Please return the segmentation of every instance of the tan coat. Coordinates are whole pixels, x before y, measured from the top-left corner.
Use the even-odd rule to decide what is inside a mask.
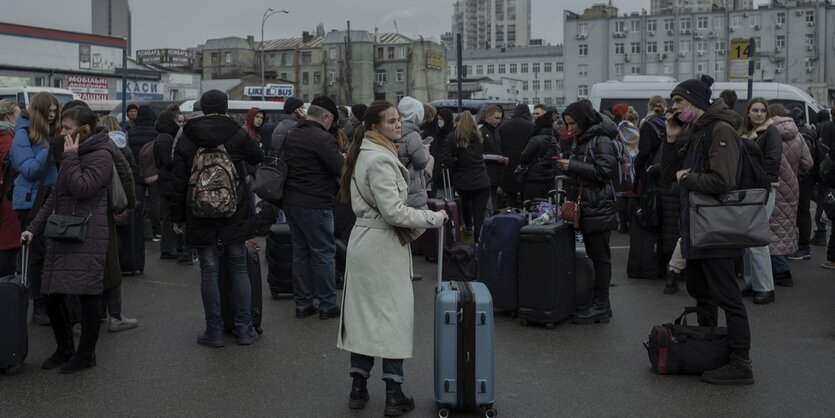
[[[409,245],[401,245],[393,226],[413,228],[439,228],[443,221],[442,215],[432,211],[414,209],[406,206],[409,187],[409,172],[389,150],[366,139],[362,144],[351,185],[352,208],[357,217],[348,246],[344,289],[337,347],[350,352],[382,358],[395,359],[411,358],[413,354],[414,326],[414,300],[412,284],[412,259]],[[379,209],[380,214],[366,204],[363,197]]]

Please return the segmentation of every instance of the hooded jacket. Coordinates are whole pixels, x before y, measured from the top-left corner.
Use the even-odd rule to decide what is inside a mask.
[[[524,104],[519,104],[516,109],[512,119],[503,123],[498,129],[499,134],[502,140],[501,145],[501,154],[507,157],[509,161],[504,171],[504,175],[501,184],[503,190],[507,193],[516,193],[521,192],[521,185],[517,184],[515,178],[514,171],[519,164],[522,152],[525,148],[531,135],[534,133],[534,126],[531,120],[531,115],[528,106]]]
[[[443,188],[442,165],[442,160],[446,141],[450,136],[454,128],[453,115],[449,109],[441,109],[438,112],[437,120],[444,120],[444,127],[439,127],[434,137],[429,150],[431,155],[436,162],[433,166],[432,177],[433,190],[439,190]]]
[[[736,188],[741,140],[733,125],[735,112],[729,109],[721,99],[717,99],[699,119],[685,128],[689,130],[690,138],[687,145],[679,152],[676,145],[665,142],[662,146],[662,170],[666,173],[675,172],[681,169],[690,169],[690,173],[684,174],[679,182],[681,189],[680,204],[682,208],[689,208],[689,195],[691,191],[712,194],[726,193]],[[697,250],[690,247],[690,224],[689,211],[682,209],[679,214],[679,222],[681,234],[681,250],[685,259],[700,259],[735,257],[743,255],[743,249]]]
[[[500,185],[502,179],[504,164],[498,162],[494,157],[501,155],[501,139],[497,129],[489,124],[483,119],[478,125],[483,139],[483,149],[485,156],[489,156],[494,158],[485,158],[485,162],[488,176],[490,180],[490,185],[496,187]]]
[[[185,224],[187,245],[194,248],[215,246],[219,240],[224,244],[229,244],[242,242],[252,237],[251,207],[245,191],[244,164],[258,165],[263,159],[263,154],[257,142],[252,140],[234,120],[224,115],[208,115],[189,120],[183,128],[183,134],[175,146],[172,164],[172,193],[170,198],[172,222],[176,224]],[[241,180],[237,192],[237,210],[231,217],[217,219],[201,218],[194,216],[188,205],[189,183],[194,157],[199,147],[211,148],[223,144],[232,159]]]
[[[575,102],[568,106],[562,116],[571,115],[581,132],[574,142],[570,155],[570,161],[567,173],[569,177],[567,194],[569,200],[575,201],[579,198],[581,213],[580,229],[585,233],[607,232],[617,228],[617,207],[614,188],[612,183],[617,165],[612,139],[616,134],[616,125],[609,119],[605,118],[585,103]]]
[[[157,183],[160,195],[170,200],[173,192],[173,174],[172,149],[174,145],[174,139],[181,128],[177,124],[173,112],[165,111],[160,114],[155,126],[158,133],[154,149],[154,157],[158,172],[159,177]]]
[[[4,193],[0,198],[0,250],[6,250],[20,248],[20,223],[12,208],[11,202]],[[0,122],[0,161],[4,161],[6,155],[10,152],[12,145],[15,131],[14,126],[5,122]],[[1,171],[0,173],[0,184],[5,180]]]
[[[317,122],[309,120],[299,122],[287,135],[284,145],[284,160],[288,167],[288,171],[284,194],[284,202],[307,208],[324,209],[330,209],[333,205],[338,189],[338,181],[345,160],[340,153],[336,139]]]
[[[540,184],[549,183],[553,183],[556,172],[555,164],[553,159],[556,155],[556,144],[554,140],[552,126],[550,122],[552,118],[551,113],[546,113],[538,118],[535,126],[535,130],[525,147],[520,156],[520,163],[527,166],[528,168],[525,178],[525,183],[535,183]]]
[[[756,141],[761,151],[764,161],[764,167],[771,183],[775,185],[778,181],[779,171],[781,163],[782,147],[782,140],[780,134],[773,125],[773,120],[768,120],[767,122],[753,131],[741,135],[741,138]]]
[[[814,162],[810,152],[794,121],[787,117],[774,117],[772,128],[779,133],[782,144],[781,161],[779,171],[779,178],[774,211],[769,221],[771,229],[771,241],[769,248],[770,255],[791,255],[797,250],[797,216],[800,188],[798,177],[801,170],[807,170],[811,168]]]
[[[475,191],[485,189],[490,186],[490,180],[487,174],[487,170],[483,156],[484,152],[482,141],[476,136],[469,138],[469,142],[467,148],[459,148],[454,133],[447,137],[442,163],[443,165],[451,170],[453,185],[456,190],[471,191]]]
[[[41,179],[43,175],[43,186],[54,186],[58,172],[54,158],[50,163],[45,176],[43,171],[49,152],[48,142],[46,139],[37,144],[31,144],[29,137],[30,122],[27,115],[22,114],[17,122],[15,133],[11,150],[11,162],[19,174],[15,180],[12,201],[13,210],[28,210],[32,208],[41,184]]]
[[[246,120],[243,127],[250,137],[260,143],[261,141],[261,129],[266,121],[265,120],[265,115],[262,109],[256,107],[252,107],[248,112]],[[255,116],[260,113],[261,113],[264,118],[262,120],[262,127],[255,127],[254,122]]]
[[[151,107],[146,105],[143,105],[138,107],[138,112],[134,127],[130,128],[127,135],[128,143],[135,158],[139,158],[141,148],[148,143],[155,140],[157,136],[157,132],[154,127],[157,120],[157,116]],[[135,173],[135,182],[138,184],[145,184],[144,180],[139,174],[138,169]]]
[[[401,136],[395,143],[398,147],[398,157],[401,162],[409,171],[409,191],[407,201],[407,205],[414,208],[425,209],[427,204],[426,180],[423,175],[423,171],[428,164],[430,155],[429,151],[423,144],[418,125],[410,119],[402,120],[401,127]]]

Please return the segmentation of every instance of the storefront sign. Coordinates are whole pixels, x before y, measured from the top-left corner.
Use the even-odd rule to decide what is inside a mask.
[[[108,79],[104,77],[84,76],[68,76],[68,89],[80,96],[81,100],[108,100]]]
[[[263,92],[263,97],[289,97],[294,95],[294,86],[291,84],[268,84],[265,92],[261,86],[248,86],[244,87],[244,95],[248,97],[261,97]]]
[[[127,100],[165,100],[165,95],[163,84],[158,82],[136,81],[129,80],[127,83]],[[122,92],[122,83],[117,81],[117,99],[122,99],[126,96]]]
[[[136,54],[137,64],[169,64],[177,66],[187,66],[192,64],[192,52],[184,49],[170,49],[167,48],[163,49],[136,50]]]

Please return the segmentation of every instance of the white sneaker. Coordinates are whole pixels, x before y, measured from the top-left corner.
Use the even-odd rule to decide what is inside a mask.
[[[129,318],[122,316],[121,321],[111,316],[109,321],[108,332],[118,332],[131,329],[138,327],[138,320]]]

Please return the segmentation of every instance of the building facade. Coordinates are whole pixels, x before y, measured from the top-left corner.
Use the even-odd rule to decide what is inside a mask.
[[[835,54],[828,53],[835,45],[833,38],[835,31],[835,7],[813,1],[793,7],[761,7],[756,10],[651,15],[636,13],[611,17],[594,14],[565,12],[564,43],[566,62],[565,94],[568,101],[587,96],[593,83],[622,79],[626,75],[663,75],[682,80],[708,74],[718,81],[728,81],[730,58],[730,40],[736,38],[753,38],[756,45],[754,80],[787,83],[801,88],[823,103],[831,103],[831,87],[835,85],[835,74],[827,69],[835,68]]]
[[[127,0],[91,0],[91,9],[92,33],[98,35],[117,37],[122,37],[128,39],[128,54],[132,56],[131,31],[131,11]]]
[[[250,36],[245,39],[238,37],[230,37],[207,40],[205,44],[198,47],[194,54],[196,60],[200,60],[200,68],[203,74],[203,78],[207,80],[216,79],[240,78],[255,73],[256,54],[254,37]]]
[[[731,10],[748,10],[753,9],[753,0],[652,0],[651,5],[650,13],[654,15],[659,14],[688,13],[699,13],[716,11],[722,9],[727,8]]]
[[[520,48],[505,48],[482,50],[472,50],[464,49],[462,56],[463,73],[466,80],[462,89],[466,98],[480,98],[496,100],[507,100],[533,104],[541,103],[545,104],[564,105],[566,96],[565,85],[565,62],[563,58],[563,46],[540,46]],[[448,98],[455,98],[456,92],[457,66],[455,60],[449,60],[447,72],[450,81],[448,88]]]
[[[452,33],[462,33],[465,49],[486,49],[506,47],[527,46],[531,38],[531,0],[458,0],[454,5],[454,11],[452,19]]]

